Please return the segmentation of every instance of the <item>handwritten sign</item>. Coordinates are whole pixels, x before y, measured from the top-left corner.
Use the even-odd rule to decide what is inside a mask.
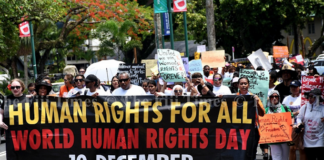
[[[284,113],[267,114],[262,117],[259,117],[260,125],[260,138],[259,142],[260,144],[269,143],[274,143],[287,142],[292,141],[291,132],[292,134],[292,125],[291,127],[292,121],[291,114],[290,112],[286,112]]]
[[[188,78],[189,76],[188,72],[189,70],[189,62],[188,57],[182,57],[182,61],[187,75]]]
[[[278,58],[285,58],[289,57],[288,47],[286,46],[273,46],[273,57]]]
[[[203,72],[202,62],[201,59],[197,59],[199,60],[191,60],[189,63],[189,71],[191,74],[191,75],[196,72],[198,72],[202,74],[200,75],[204,75]]]
[[[152,76],[152,73],[151,68],[155,67],[157,64],[157,60],[151,59],[145,59],[147,60],[142,60],[141,63],[145,63],[146,65],[146,75],[147,77]]]
[[[140,85],[142,85],[142,81],[146,78],[145,73],[146,68],[146,64],[120,64],[118,69],[118,73],[124,72],[128,72],[130,75],[131,80],[131,84]]]
[[[159,68],[160,74],[163,80],[167,82],[183,82],[185,81],[186,73],[180,54],[178,51],[167,49],[158,49],[158,56]]]
[[[206,45],[200,45],[198,46],[197,47],[197,52],[202,53],[202,52],[206,52]]]
[[[265,105],[266,107],[268,94],[269,86],[269,75],[268,71],[257,71],[253,70],[241,69],[240,72],[240,77],[247,77],[249,80],[249,92],[250,92],[258,96],[262,102],[264,107]]]
[[[313,77],[315,76],[302,76],[301,81],[302,79],[301,94],[301,106],[302,106],[308,102],[308,99],[304,98],[305,92],[309,92],[313,89],[316,88],[321,89],[322,93],[322,97],[324,97],[323,91],[324,93],[324,87],[323,83],[324,81],[323,77],[319,76]],[[323,102],[321,102],[319,103],[324,104]]]
[[[225,61],[224,57],[225,55],[225,51],[223,50],[220,50],[216,51],[210,51],[204,52],[201,54],[202,64],[203,66],[208,65],[209,65],[210,68],[223,67],[225,66]]]

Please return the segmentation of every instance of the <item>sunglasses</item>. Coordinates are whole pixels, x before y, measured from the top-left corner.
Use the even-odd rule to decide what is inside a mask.
[[[22,87],[20,86],[12,86],[10,87],[13,91],[13,89],[20,89]]]
[[[183,91],[181,90],[174,90],[175,93],[179,93]]]
[[[85,80],[82,79],[75,79],[75,82],[81,82]]]
[[[279,99],[279,96],[270,96],[270,98],[275,98]]]
[[[80,73],[84,73],[86,71],[79,71]]]
[[[221,78],[217,79],[214,79],[214,81],[221,81],[223,79]]]
[[[129,80],[129,78],[125,79],[120,79],[118,80],[120,83],[125,82]]]

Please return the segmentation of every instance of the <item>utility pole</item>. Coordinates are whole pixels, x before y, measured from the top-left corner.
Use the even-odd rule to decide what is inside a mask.
[[[34,42],[34,38],[33,29],[32,22],[28,23],[30,24],[30,28],[31,40],[32,55],[33,63],[34,75],[35,81],[37,78],[37,73],[36,62],[35,51]]]
[[[215,28],[214,13],[214,9],[213,0],[206,0],[206,11],[207,27],[207,33],[208,45],[208,49],[209,51],[216,50],[216,37]]]

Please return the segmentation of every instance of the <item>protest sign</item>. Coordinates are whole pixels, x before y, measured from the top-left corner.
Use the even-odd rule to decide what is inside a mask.
[[[262,117],[259,117],[260,126],[259,131],[260,129],[260,138],[259,142],[260,144],[269,143],[275,143],[288,142],[292,141],[292,128],[291,123],[292,125],[292,120],[291,113],[289,112],[284,112],[286,113],[281,113],[267,114]]]
[[[146,64],[146,77],[152,76],[152,73],[151,68],[154,68],[157,64],[157,60],[151,59],[145,59],[147,60],[143,60],[140,62]]]
[[[201,59],[197,59],[199,60],[191,60],[189,63],[189,71],[191,74],[191,75],[196,72],[198,72],[202,74],[203,75],[204,75],[203,72],[202,63]]]
[[[156,76],[159,72],[158,69],[158,65],[155,65],[154,67],[150,69],[152,73]]]
[[[228,77],[226,78],[224,78],[222,84],[223,85],[227,86],[228,87],[232,86],[231,85],[232,78]]]
[[[235,159],[251,159],[254,153],[253,146],[255,134],[255,115],[254,100],[252,96],[223,95],[223,99],[215,97],[172,97],[134,96],[80,97],[73,99],[62,99],[55,97],[37,97],[26,103],[21,103],[6,101],[4,109],[4,122],[10,127],[6,132],[6,152],[8,160],[30,159],[35,160],[113,160],[121,159],[144,160],[148,159],[153,160],[181,159],[186,160]]]
[[[286,46],[273,46],[273,57],[276,58],[288,58],[289,56],[288,47]]]
[[[269,71],[272,67],[272,66],[269,62],[265,55],[264,54],[261,49],[260,49],[248,56],[249,61],[250,61],[254,68],[259,68],[257,67],[261,66],[267,71]]]
[[[258,71],[246,69],[241,69],[240,72],[240,77],[247,77],[249,80],[249,92],[250,92],[258,96],[262,102],[263,104],[263,106],[267,106],[267,101],[269,86],[269,75],[268,71]]]
[[[223,50],[220,50],[216,51],[210,51],[204,52],[201,54],[202,64],[203,66],[208,65],[209,65],[210,68],[223,67],[225,66],[225,61],[224,57],[225,55],[225,51]]]
[[[188,72],[189,70],[189,62],[188,57],[182,57],[182,61],[187,75],[188,78],[189,76]]]
[[[301,94],[301,106],[302,106],[308,102],[308,100],[309,99],[305,98],[305,93],[309,93],[312,89],[316,88],[321,89],[322,93],[322,97],[324,97],[324,87],[323,83],[324,81],[323,77],[319,76],[313,77],[315,76],[302,76],[301,81],[302,79]],[[323,102],[319,102],[322,104],[324,104]]]
[[[197,52],[202,53],[202,52],[206,52],[206,45],[200,45],[198,46],[197,47]]]
[[[167,49],[158,49],[158,61],[160,74],[163,80],[167,82],[183,82],[185,81],[186,73],[180,54],[178,51]]]
[[[142,81],[145,80],[146,76],[145,71],[146,69],[145,64],[120,64],[118,69],[118,73],[124,72],[128,72],[130,75],[131,80],[131,84],[140,85],[140,86],[142,85]]]

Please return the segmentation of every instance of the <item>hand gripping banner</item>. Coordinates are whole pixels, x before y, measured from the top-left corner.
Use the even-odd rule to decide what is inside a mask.
[[[255,134],[255,117],[256,111],[253,96],[236,96],[232,95],[219,98],[213,97],[209,98],[179,97],[162,97],[156,98],[152,96],[106,97],[81,97],[77,99],[61,99],[54,97],[27,99],[22,103],[6,100],[4,121],[9,127],[6,133],[7,160],[14,160],[24,159],[43,160],[159,160],[247,160],[251,159],[254,151],[252,146]]]

